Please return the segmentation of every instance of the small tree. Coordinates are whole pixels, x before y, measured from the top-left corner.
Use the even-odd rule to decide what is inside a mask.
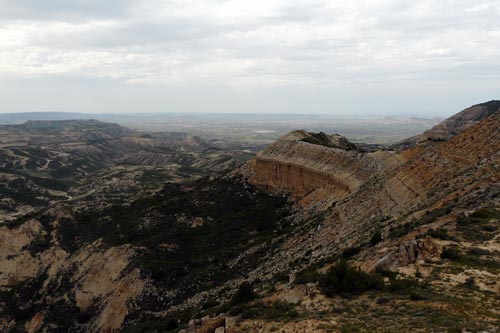
[[[373,247],[374,246],[383,240],[382,239],[381,233],[382,232],[378,231],[371,237],[370,242],[370,243]]]
[[[235,304],[247,303],[255,299],[257,295],[255,293],[252,286],[249,282],[245,282],[240,285],[238,290],[232,299],[232,303]]]
[[[383,278],[377,274],[369,274],[362,271],[358,268],[350,267],[345,260],[341,260],[334,266],[327,271],[323,277],[320,285],[325,295],[331,297],[336,294],[342,294],[346,293],[353,294],[358,294],[370,290],[381,290],[384,286]]]

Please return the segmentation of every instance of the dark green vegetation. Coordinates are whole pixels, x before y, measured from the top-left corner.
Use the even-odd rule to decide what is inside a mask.
[[[3,196],[11,199],[15,202],[15,206],[10,206],[6,205],[3,207],[0,203],[0,210],[4,210],[8,211],[15,210],[16,206],[27,205],[38,207],[47,205],[49,200],[61,199],[59,197],[49,194],[47,190],[62,191],[67,191],[75,183],[65,180],[59,180],[35,176],[25,172],[3,168],[0,168],[0,172],[10,176],[10,180],[0,181],[0,192]]]
[[[55,217],[48,213],[33,213],[12,224],[20,223],[28,218],[36,218],[49,232],[54,232],[61,246],[72,253],[100,238],[106,248],[130,243],[138,253],[128,269],[138,268],[144,278],[148,278],[162,291],[176,290],[167,296],[161,293],[148,296],[140,305],[142,313],[130,313],[125,322],[126,332],[154,332],[160,328],[168,332],[179,319],[184,323],[197,314],[198,309],[174,314],[175,320],[144,316],[145,312],[164,310],[207,288],[220,286],[231,279],[243,276],[260,264],[278,244],[280,236],[293,230],[288,220],[289,210],[287,198],[268,195],[242,183],[239,178],[203,178],[193,182],[181,184],[166,184],[158,194],[143,197],[126,205],[114,205],[102,210],[84,210],[72,212],[71,217]],[[23,312],[13,310],[16,320],[22,322],[31,317],[39,310],[49,308],[43,301],[43,295],[38,295],[37,291],[46,278],[40,276],[40,280],[20,284],[9,293],[0,294],[2,303],[9,305],[11,310],[16,309],[14,304],[24,304]],[[57,326],[66,327],[85,323],[92,318],[92,314],[80,313],[69,304],[60,304],[69,308],[68,316],[58,316]],[[230,301],[231,292],[227,294],[225,305],[246,304],[258,297],[254,292],[251,285],[244,283]],[[49,238],[32,243],[29,250],[35,254],[51,245]],[[52,286],[51,292],[55,295],[71,289],[62,276],[59,284]],[[227,264],[251,247],[258,248],[231,267]],[[206,312],[222,303],[218,300],[207,303]],[[273,311],[280,313],[291,312],[273,304]],[[57,315],[59,310],[49,307],[51,317]],[[55,230],[52,222],[56,218],[60,222]]]
[[[358,268],[350,267],[346,261],[341,260],[324,274],[319,281],[320,286],[325,295],[331,297],[335,295],[350,294],[358,294],[370,290],[382,290],[384,287],[384,282],[381,276],[374,274],[369,274],[362,271]]]
[[[180,288],[178,295],[179,300],[202,289],[207,285],[216,286],[235,276],[241,276],[263,259],[278,235],[283,234],[291,229],[286,217],[288,213],[287,199],[258,192],[248,186],[244,186],[236,179],[231,178],[211,180],[204,178],[187,185],[169,184],[158,195],[139,199],[133,202],[128,206],[116,205],[100,212],[84,211],[77,214],[74,219],[66,219],[61,222],[58,236],[61,243],[68,251],[73,251],[85,244],[100,238],[110,246],[130,244],[141,248],[139,257],[137,261],[143,274],[150,277],[162,287],[173,288]],[[244,261],[237,267],[228,267],[227,262],[244,252],[248,247],[263,244],[252,257]],[[164,308],[165,304],[151,304],[152,308]],[[202,225],[192,224],[193,221],[202,221]]]
[[[466,240],[477,242],[481,242],[490,240],[498,233],[498,229],[500,229],[500,211],[493,208],[483,208],[478,210],[469,216],[459,217],[457,221],[457,231],[461,232],[463,236]]]
[[[490,252],[486,250],[479,248],[472,248],[465,251],[461,249],[455,245],[451,245],[444,248],[441,254],[441,258],[450,260],[454,267],[462,267],[482,269],[488,271],[495,274],[500,272],[500,262],[493,260],[489,259]]]
[[[358,147],[344,138],[340,138],[338,143],[334,142],[331,137],[323,132],[317,133],[309,133],[309,136],[302,139],[300,141],[317,145],[321,145],[326,147],[335,148],[341,148],[347,150],[353,150],[358,149]]]
[[[441,254],[441,258],[446,259],[454,260],[458,259],[461,255],[462,254],[460,249],[458,246],[454,245],[455,246],[448,246],[444,248]]]
[[[143,333],[150,332],[173,333],[179,331],[179,326],[176,319],[170,318],[157,318],[153,317],[149,318],[147,317],[142,319],[139,323],[135,323],[127,327],[123,331],[123,333]]]
[[[247,303],[255,299],[257,296],[255,293],[251,284],[247,282],[244,282],[238,289],[238,290],[231,300],[231,303],[235,305],[243,303]]]
[[[389,271],[378,271],[374,273],[367,273],[355,267],[350,266],[345,260],[340,260],[333,266],[324,273],[320,273],[316,269],[312,268],[305,269],[296,276],[295,284],[317,283],[324,294],[329,297],[337,295],[346,296],[359,295],[368,291],[377,291],[407,295],[413,300],[419,300],[424,299],[428,296],[424,296],[426,286],[418,283],[416,280],[407,278],[400,278],[397,273]],[[384,283],[384,277],[389,278],[389,283]]]
[[[427,232],[427,235],[431,237],[443,240],[451,240],[452,238],[448,233],[447,229],[439,228],[437,229],[432,229]]]

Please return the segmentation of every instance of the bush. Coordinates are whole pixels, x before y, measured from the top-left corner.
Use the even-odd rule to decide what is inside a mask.
[[[136,323],[130,325],[124,328],[123,331],[125,333],[156,333],[158,332],[173,333],[178,331],[178,327],[177,320],[173,318],[159,318],[149,317],[143,319]]]
[[[238,290],[234,296],[233,295],[232,302],[234,304],[238,304],[247,303],[255,299],[257,296],[254,291],[252,286],[249,282],[245,282],[240,285],[240,286]]]
[[[358,268],[354,268],[349,266],[346,261],[342,260],[327,271],[320,281],[320,286],[326,296],[331,297],[337,294],[358,294],[370,290],[382,290],[384,286],[383,278],[377,274],[369,274],[362,271]]]
[[[468,278],[467,278],[465,282],[463,284],[464,287],[468,288],[473,289],[476,285],[474,277],[470,277]]]
[[[416,281],[408,278],[392,278],[388,287],[389,291],[395,293],[393,292],[400,293],[407,293],[412,291],[418,285]]]
[[[451,238],[448,234],[446,229],[445,229],[439,228],[441,229],[433,229],[428,231],[427,234],[428,236],[439,239],[444,240],[450,240]]]
[[[449,246],[444,248],[441,254],[441,258],[444,259],[456,260],[460,258],[461,256],[461,252],[458,246]]]
[[[500,211],[493,208],[483,208],[478,210],[469,216],[462,216],[457,219],[457,230],[462,233],[464,238],[471,241],[482,242],[490,240],[494,238],[496,234],[496,230],[498,229],[498,223],[495,222],[496,219],[500,219]]]
[[[386,297],[379,297],[376,301],[376,303],[380,305],[383,304],[389,303],[391,300],[390,298]]]
[[[430,299],[429,298],[421,293],[414,291],[410,293],[410,300],[415,301],[426,300]]]
[[[370,245],[374,246],[383,240],[382,239],[381,233],[382,232],[378,231],[371,237],[370,241]]]
[[[298,273],[294,281],[295,284],[300,284],[313,283],[317,282],[321,279],[321,275],[317,270],[310,268],[308,268]]]
[[[341,256],[344,259],[348,259],[352,257],[360,252],[360,248],[356,247],[346,248],[342,253]]]

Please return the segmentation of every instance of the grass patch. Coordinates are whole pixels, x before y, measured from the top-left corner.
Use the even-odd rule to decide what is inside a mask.
[[[295,309],[295,305],[290,303],[278,301],[275,301],[271,303],[257,302],[243,308],[241,310],[240,314],[243,319],[255,319],[276,320],[285,321],[295,319],[299,316],[299,312]]]

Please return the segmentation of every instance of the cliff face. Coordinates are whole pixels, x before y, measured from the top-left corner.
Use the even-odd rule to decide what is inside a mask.
[[[445,141],[430,142],[426,145],[419,145],[401,152],[392,151],[364,152],[352,148],[352,144],[339,136],[331,136],[336,139],[327,144],[318,143],[314,141],[316,134],[300,131],[291,132],[261,152],[242,169],[250,184],[269,191],[281,193],[291,193],[295,199],[320,198],[336,201],[352,197],[350,200],[361,198],[359,205],[347,205],[351,207],[365,206],[365,202],[371,202],[371,206],[365,209],[370,212],[376,207],[376,211],[394,215],[397,212],[404,212],[428,201],[431,192],[438,192],[447,188],[456,188],[464,182],[481,179],[485,175],[497,175],[493,161],[498,156],[499,126],[498,112],[491,115],[479,123],[470,115],[473,110],[469,109],[443,122],[447,124],[460,122],[464,127],[459,135],[448,137]],[[488,114],[486,103],[472,108],[484,116],[483,111]],[[476,178],[470,178],[473,172]]]
[[[247,166],[244,170],[251,184],[260,188],[274,192],[290,193],[296,198],[314,197],[316,199],[326,198],[326,194],[333,196],[338,200],[358,191],[361,186],[370,178],[385,173],[385,167],[379,158],[372,154],[365,154],[356,149],[356,146],[343,137],[338,135],[315,134],[304,131],[293,131],[259,153]]]
[[[377,229],[386,235],[404,225],[410,225],[432,211],[449,207],[476,207],[492,200],[499,192],[500,166],[500,115],[496,113],[476,124],[447,141],[430,142],[401,152],[381,151],[373,153],[365,153],[304,143],[296,135],[286,136],[258,155],[243,171],[251,184],[274,191],[292,193],[294,197],[311,208],[317,208],[318,198],[322,200],[320,221],[322,226],[301,238],[297,236],[285,245],[284,253],[293,258],[295,254],[299,257],[304,251],[319,249],[312,252],[311,261],[346,248],[366,243]],[[318,208],[301,211],[305,221],[318,212]],[[278,265],[280,259],[270,265]]]

